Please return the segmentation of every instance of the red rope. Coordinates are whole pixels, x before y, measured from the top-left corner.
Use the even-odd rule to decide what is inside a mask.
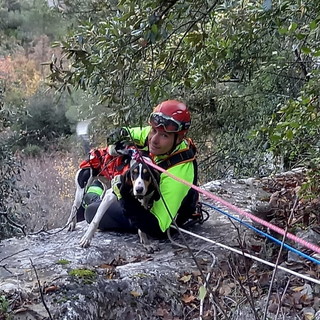
[[[294,241],[315,252],[320,253],[320,247],[296,236],[286,231],[281,228],[274,225],[258,217],[239,208],[234,205],[211,193],[180,178],[175,176],[157,165],[151,162],[147,164],[161,172],[164,173],[173,179],[184,184],[215,201],[220,203],[228,208],[241,215],[245,216],[258,223]]]

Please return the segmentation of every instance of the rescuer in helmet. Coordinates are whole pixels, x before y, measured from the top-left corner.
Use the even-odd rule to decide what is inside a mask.
[[[197,185],[197,165],[195,157],[196,149],[191,139],[187,138],[186,135],[191,124],[191,117],[188,108],[183,102],[175,100],[167,100],[156,106],[148,119],[148,126],[141,128],[120,128],[108,137],[108,144],[115,144],[121,141],[133,141],[139,149],[147,151],[153,162],[175,176],[193,184]],[[149,209],[143,208],[139,202],[128,198],[123,194],[121,199],[109,207],[100,222],[99,229],[135,232],[139,229],[149,235],[158,238],[163,238],[174,219],[179,226],[196,217],[195,211],[198,198],[198,192],[188,186],[169,177],[165,173],[161,173],[159,186],[161,195],[160,199],[153,202]],[[89,204],[85,211],[85,219],[90,223],[96,212],[100,202]]]

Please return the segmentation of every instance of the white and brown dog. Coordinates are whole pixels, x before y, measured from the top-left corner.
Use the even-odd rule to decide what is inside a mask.
[[[137,198],[144,208],[149,209],[153,201],[159,199],[158,185],[160,178],[159,172],[149,167],[146,162],[139,162],[132,160],[130,164],[130,167],[125,174],[119,176],[120,178],[118,183],[126,187],[124,188],[119,187],[120,190],[125,189],[129,193],[125,195]],[[89,247],[94,234],[98,228],[99,223],[103,215],[113,202],[117,201],[117,197],[114,193],[112,187],[106,191],[98,208],[98,209],[85,234],[80,241],[80,245],[83,247]],[[140,230],[138,230],[140,241],[148,252],[151,253],[155,250],[156,246],[150,242],[146,234]]]

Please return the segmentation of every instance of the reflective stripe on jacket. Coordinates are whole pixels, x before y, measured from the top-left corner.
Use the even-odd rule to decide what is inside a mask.
[[[93,193],[98,195],[101,196],[103,192],[103,188],[102,188],[98,186],[90,185],[86,192],[87,193]]]

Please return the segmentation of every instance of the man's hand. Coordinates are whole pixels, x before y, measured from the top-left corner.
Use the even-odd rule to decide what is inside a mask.
[[[108,144],[108,153],[112,156],[126,155],[125,151],[126,145],[127,144],[123,141],[119,141],[114,144]]]
[[[119,128],[115,130],[107,137],[107,143],[108,145],[112,145],[117,143],[130,140],[130,136],[128,130],[124,128]]]

